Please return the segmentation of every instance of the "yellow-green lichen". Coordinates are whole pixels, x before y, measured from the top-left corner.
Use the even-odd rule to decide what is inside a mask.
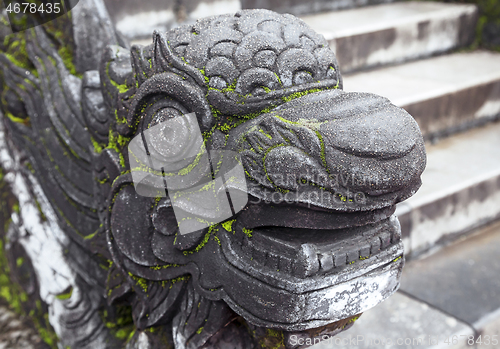
[[[234,219],[232,220],[231,220],[221,223],[222,227],[227,231],[230,232],[234,231],[233,230],[232,226],[233,224],[236,220]]]
[[[56,295],[56,298],[62,300],[66,300],[71,298],[73,292],[73,288],[71,286],[69,290],[70,291]]]
[[[119,340],[124,342],[130,340],[135,332],[135,327],[133,322],[132,313],[132,308],[129,306],[125,306],[119,305],[115,306],[113,314],[109,313],[106,309],[99,312],[99,313],[103,322],[113,336]]]
[[[129,276],[134,280],[137,286],[139,286],[147,295],[148,288],[148,284],[146,279],[142,278],[132,274],[131,272],[128,272]]]
[[[247,235],[250,239],[252,237],[253,229],[242,228],[243,233]]]

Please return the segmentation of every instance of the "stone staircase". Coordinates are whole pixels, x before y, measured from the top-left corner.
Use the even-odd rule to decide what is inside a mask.
[[[368,56],[376,55],[383,62],[392,64],[368,70],[344,74],[344,90],[349,91],[366,91],[388,97],[393,103],[407,109],[418,123],[427,141],[428,165],[422,177],[423,185],[416,195],[398,206],[397,213],[401,221],[407,256],[413,258],[437,249],[459,236],[467,233],[500,217],[500,125],[493,122],[500,118],[500,54],[485,51],[459,52],[437,55],[453,47],[459,48],[470,41],[459,39],[472,36],[463,32],[474,33],[476,12],[473,6],[422,2],[408,2],[386,4],[345,11],[351,18],[351,27],[356,27],[356,22],[364,22],[364,26],[371,34],[357,32],[356,36],[370,35],[372,42],[383,42],[386,38],[386,30],[398,31],[397,26],[430,22],[429,27],[435,29],[427,32],[425,42],[420,45],[404,44],[409,47],[421,47],[420,51],[388,47]],[[388,26],[384,30],[373,31],[374,25],[365,20],[372,7],[374,15],[383,8],[394,14],[395,19],[381,22]],[[320,28],[328,15],[337,18],[342,12],[318,15],[322,20],[313,21],[313,16],[308,16],[307,20]],[[454,45],[443,39],[443,34],[438,28],[452,28],[456,33],[447,32],[448,38],[455,37]],[[364,68],[371,68],[376,62],[371,59]],[[332,39],[332,46],[338,45],[337,39]],[[431,56],[417,61],[414,57]],[[355,14],[359,11],[359,20],[355,20]],[[407,18],[403,18],[403,13],[411,13]],[[435,142],[446,136],[451,136],[441,141]],[[408,35],[408,41],[416,39]],[[444,44],[440,49],[438,42]],[[411,20],[414,16],[420,19]],[[430,19],[425,19],[427,13]]]
[[[474,27],[477,19],[477,8],[473,5],[459,5],[434,2],[397,2],[385,4],[312,15],[301,17],[304,21],[316,31],[322,34],[336,53],[342,73],[346,73],[378,66],[397,63],[433,55],[470,44],[474,38],[474,30],[467,30]]]
[[[346,348],[500,348],[500,259],[498,252],[500,245],[500,123],[500,77],[500,54],[486,51],[458,50],[470,44],[474,36],[477,11],[474,6],[432,2],[399,2],[307,16],[303,19],[327,38],[338,57],[344,78],[344,90],[372,92],[387,97],[395,104],[408,110],[417,121],[427,142],[428,164],[422,177],[423,185],[416,195],[398,206],[396,212],[401,222],[407,261],[400,290],[386,301],[365,313],[350,330],[313,347],[317,349]]]

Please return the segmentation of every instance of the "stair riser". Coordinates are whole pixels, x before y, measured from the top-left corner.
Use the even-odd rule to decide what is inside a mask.
[[[245,9],[252,9],[263,8],[272,10],[281,13],[289,13],[295,15],[299,15],[317,13],[325,11],[331,11],[377,4],[391,2],[394,0],[340,0],[335,1],[325,0],[315,0],[311,1],[297,0],[290,0],[286,1],[280,0],[241,0],[242,8]]]
[[[344,89],[348,91],[365,91],[381,95],[390,99],[394,104],[404,108],[415,118],[425,138],[430,140],[479,126],[500,117],[500,54],[484,51],[477,51],[468,53],[458,53],[426,59],[395,66],[383,68],[368,72],[344,75]]]
[[[416,258],[432,249],[436,250],[461,235],[468,233],[481,226],[500,218],[500,172],[498,174],[463,188],[452,191],[447,195],[434,198],[426,198],[428,202],[415,206],[411,206],[411,202],[400,204],[398,217],[401,223],[403,239],[405,243],[405,252],[408,258]]]
[[[414,117],[426,139],[431,139],[446,136],[451,134],[478,126],[495,119],[500,118],[500,80],[477,85],[454,92],[448,93],[424,100],[401,106],[405,109]]]
[[[115,26],[127,39],[136,41],[140,44],[145,45],[152,43],[151,36],[154,30],[165,31],[186,23],[194,23],[197,19],[208,16],[229,13],[233,13],[241,9],[241,4],[239,0],[214,0],[210,1],[200,0],[149,0],[145,1],[129,0],[104,0],[106,6]]]
[[[377,66],[402,62],[445,52],[455,48],[469,45],[474,39],[474,29],[477,18],[477,11],[471,7],[465,11],[449,14],[443,13],[430,19],[414,20],[406,23],[402,22],[392,27],[363,33],[332,38],[329,41],[331,47],[337,55],[342,72],[346,73]]]

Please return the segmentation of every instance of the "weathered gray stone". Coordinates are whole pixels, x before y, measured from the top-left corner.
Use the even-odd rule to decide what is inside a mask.
[[[477,10],[474,5],[470,5],[430,2],[396,2],[394,3],[366,7],[344,11],[325,13],[302,17],[303,20],[319,33],[323,34],[336,54],[344,73],[380,65],[396,63],[444,52],[457,47],[461,47],[471,43],[474,37],[474,29],[477,18]]]
[[[117,30],[127,38],[140,42],[151,43],[151,35],[154,30],[165,31],[182,24],[193,23],[197,20],[204,17],[229,13],[233,13],[241,9],[240,0],[141,0],[140,2],[133,0],[104,0],[112,19],[115,24]]]
[[[386,68],[379,69],[371,72],[361,73],[345,76],[344,87],[347,91],[368,91],[386,96],[395,104],[408,110],[418,123],[426,140],[451,134],[455,132],[478,126],[500,117],[500,54],[486,51],[476,51],[468,53],[457,53]],[[461,74],[456,73],[461,70]]]
[[[422,175],[423,185],[417,194],[405,203],[400,204],[396,212],[402,223],[402,233],[407,253],[412,258],[433,249],[437,249],[461,235],[471,232],[476,228],[494,220],[500,216],[500,159],[497,154],[500,147],[500,123],[495,123],[443,140],[435,145],[427,145],[428,157],[428,163],[426,171]]]
[[[256,9],[263,8],[282,13],[290,13],[295,15],[299,15],[315,13],[326,11],[338,10],[355,7],[359,7],[387,2],[392,0],[337,0],[333,1],[325,0],[314,0],[310,1],[290,0],[241,0],[243,10],[244,9]]]
[[[311,347],[311,349],[359,349],[364,348],[377,349],[408,348],[426,348],[443,349],[448,348],[459,349],[474,348],[467,345],[467,336],[474,334],[473,329],[464,323],[423,302],[411,298],[398,291],[394,296],[383,302],[377,307],[365,312],[361,318],[355,322],[351,329],[323,342]],[[455,339],[457,344],[452,345]],[[444,342],[449,338],[449,343]]]
[[[412,261],[406,268],[402,280],[401,289],[411,295],[473,326],[480,333],[485,330],[491,335],[498,332],[498,327],[500,310],[500,279],[496,277],[500,272],[500,258],[498,258],[498,251],[500,244],[500,224],[496,223],[486,228],[478,234],[442,250],[438,253],[424,259]]]

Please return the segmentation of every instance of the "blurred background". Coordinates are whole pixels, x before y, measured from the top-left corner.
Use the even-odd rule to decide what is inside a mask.
[[[134,44],[150,44],[153,30],[166,30],[202,17],[234,12],[243,9],[263,8],[299,16],[315,30],[323,35],[336,53],[344,79],[344,90],[372,92],[387,97],[395,104],[404,108],[416,119],[425,137],[428,156],[427,168],[422,177],[423,184],[417,194],[399,205],[396,212],[401,223],[406,252],[406,262],[400,290],[386,301],[365,313],[350,330],[314,347],[318,349],[343,348],[500,348],[500,0],[446,1],[332,0],[104,0],[118,32]],[[36,334],[4,306],[0,314],[0,348],[14,348],[44,347]],[[4,280],[0,279],[0,297],[7,297],[1,292]]]

